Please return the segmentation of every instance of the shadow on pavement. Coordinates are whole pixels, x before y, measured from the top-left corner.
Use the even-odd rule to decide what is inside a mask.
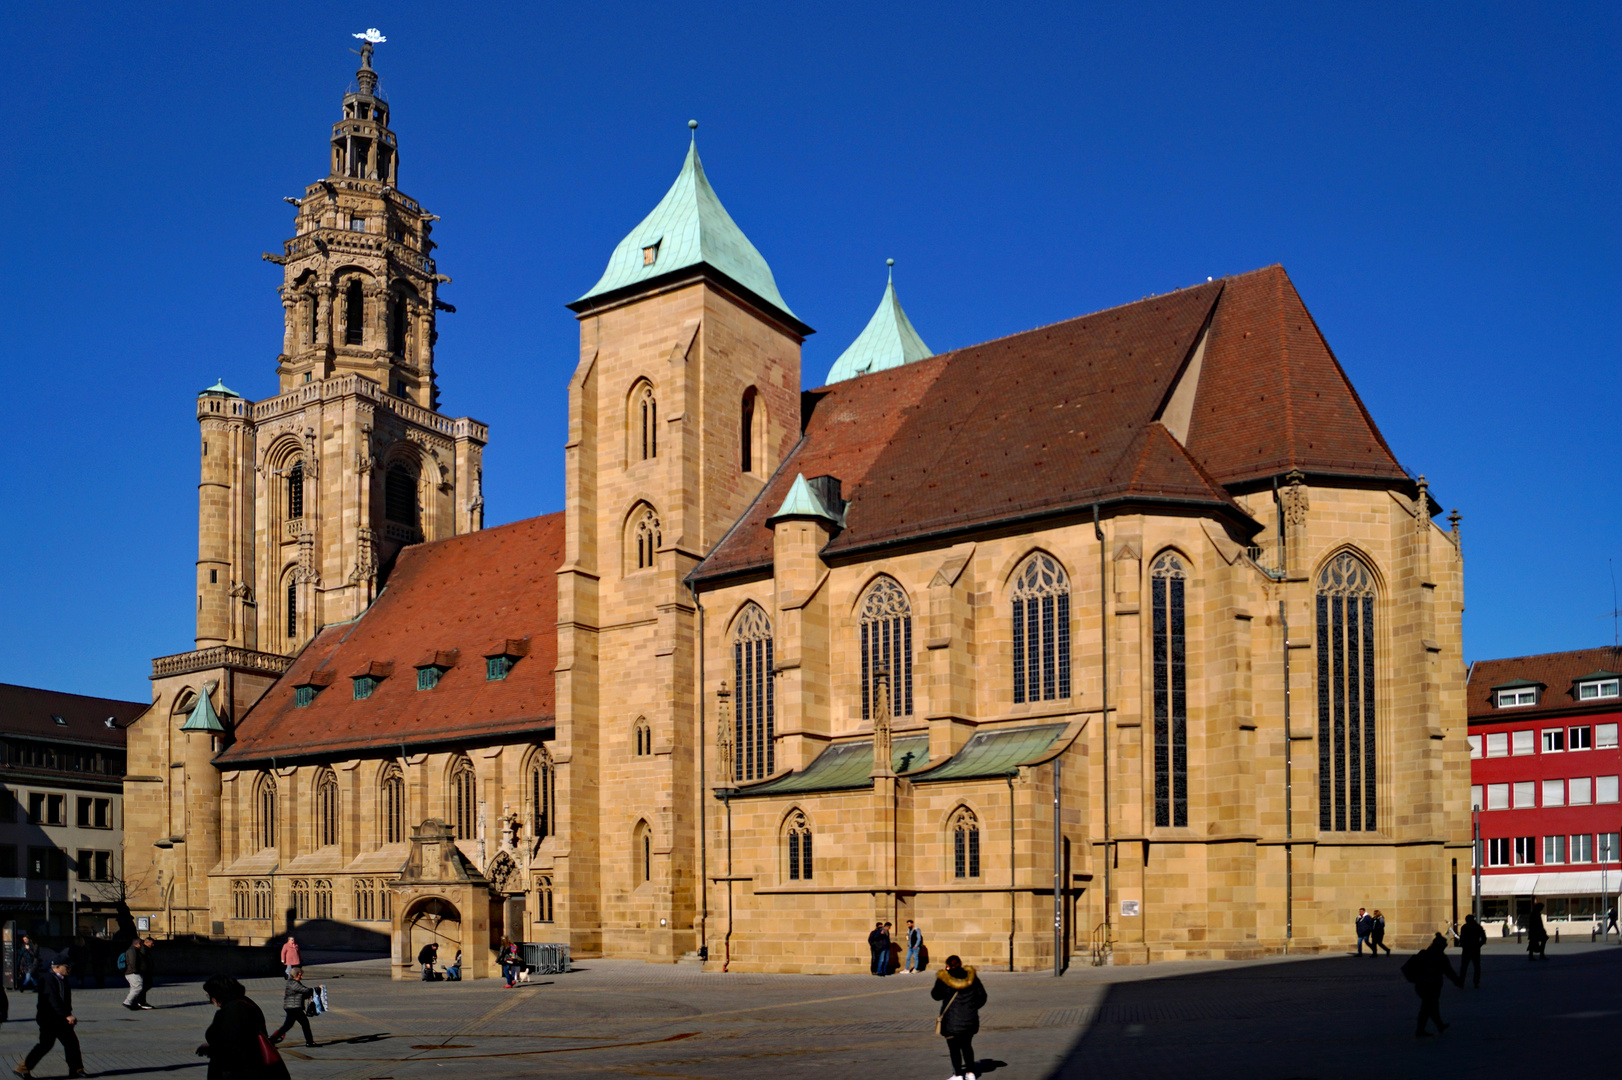
[[[1445,987],[1440,1012],[1451,1028],[1444,1037],[1414,1038],[1419,999],[1398,970],[1409,953],[1377,958],[1336,956],[1121,983],[1110,986],[1090,1024],[1052,1076],[1057,1080],[1099,1077],[1122,1080],[1144,1077],[1346,1080],[1419,1077],[1429,1080],[1542,1074],[1555,1059],[1565,1075],[1616,1075],[1615,1026],[1622,1013],[1622,949],[1592,948],[1558,954],[1552,948],[1549,961],[1533,964],[1517,953],[1487,951],[1481,989]],[[1457,968],[1458,953],[1450,949],[1448,956]]]

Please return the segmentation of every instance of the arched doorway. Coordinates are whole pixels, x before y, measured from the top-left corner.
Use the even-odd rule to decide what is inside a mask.
[[[450,965],[458,950],[464,948],[461,915],[455,905],[440,897],[425,897],[413,903],[402,918],[404,955],[398,959],[404,964],[415,964],[420,951],[430,943],[438,944],[440,963]]]

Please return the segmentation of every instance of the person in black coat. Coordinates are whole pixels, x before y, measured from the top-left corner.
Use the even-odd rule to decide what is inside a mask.
[[[437,960],[437,943],[430,942],[421,949],[417,956],[417,961],[422,967],[422,981],[433,981],[435,977],[434,966]]]
[[[1432,943],[1405,963],[1401,973],[1412,982],[1421,1002],[1416,1025],[1416,1037],[1427,1037],[1426,1020],[1433,1021],[1439,1035],[1449,1027],[1440,1018],[1439,1003],[1444,977],[1462,988],[1462,978],[1454,972],[1446,953],[1447,941],[1439,932],[1434,937]]]
[[[264,1080],[274,1076],[287,1077],[285,1065],[268,1067],[264,1064],[258,1038],[267,1034],[263,1012],[248,998],[242,985],[231,976],[215,975],[203,984],[204,992],[218,1010],[205,1035],[205,1043],[197,1048],[197,1054],[209,1058],[207,1080]]]
[[[36,1016],[40,1034],[38,1043],[27,1055],[24,1062],[12,1070],[20,1077],[32,1077],[32,1071],[59,1040],[63,1045],[70,1077],[83,1077],[88,1074],[84,1071],[80,1046],[75,1030],[77,1019],[73,1011],[71,988],[68,982],[71,964],[65,957],[58,957],[41,981]]]
[[[1459,933],[1459,942],[1462,952],[1459,974],[1461,983],[1466,972],[1474,965],[1473,987],[1479,988],[1481,976],[1481,951],[1487,940],[1486,932],[1473,914],[1466,915],[1464,924]]]
[[[943,1003],[938,1016],[939,1033],[946,1039],[955,1077],[964,1080],[976,1080],[974,1069],[976,1061],[971,1041],[979,1026],[979,1011],[987,1002],[987,993],[974,968],[963,965],[960,957],[953,955],[948,957],[931,990],[932,999]]]
[[[871,957],[870,972],[875,975],[881,975],[880,962],[881,950],[886,947],[886,939],[884,933],[882,921],[875,923],[875,928],[868,934],[867,941],[870,949]]]
[[[1532,905],[1527,924],[1527,935],[1529,960],[1546,959],[1546,946],[1549,936],[1542,917],[1544,905],[1540,902]]]

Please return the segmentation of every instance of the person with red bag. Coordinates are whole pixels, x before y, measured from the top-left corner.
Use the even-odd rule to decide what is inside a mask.
[[[278,1052],[269,1040],[262,1011],[246,994],[245,988],[233,977],[217,974],[204,982],[203,991],[218,1010],[205,1035],[205,1043],[197,1048],[197,1054],[209,1058],[207,1080],[286,1080],[289,1074]]]

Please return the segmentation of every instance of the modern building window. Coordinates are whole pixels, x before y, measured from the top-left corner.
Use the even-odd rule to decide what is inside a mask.
[[[298,616],[297,585],[296,581],[289,581],[286,591],[286,636],[290,639],[296,638],[298,630]]]
[[[472,840],[477,838],[476,778],[472,763],[464,757],[453,768],[450,781],[453,824],[456,838],[460,840]]]
[[[29,824],[62,825],[66,823],[65,817],[66,795],[35,792],[29,794]]]
[[[286,476],[286,519],[291,520],[302,519],[304,512],[304,472],[302,461],[297,461],[291,467]]]
[[[980,832],[977,817],[968,807],[960,807],[953,815],[950,826],[953,844],[953,870],[955,879],[971,879],[981,877],[980,854]]]
[[[17,821],[18,808],[18,802],[14,792],[8,788],[0,787],[0,822],[7,823],[13,823]],[[9,754],[5,756],[9,759]]]
[[[1622,838],[1622,834],[1614,833],[1600,833],[1596,838],[1597,855],[1600,862],[1617,862],[1622,856],[1622,844],[1618,844]]]
[[[1169,551],[1157,558],[1151,571],[1151,591],[1153,648],[1155,826],[1186,827],[1188,797],[1185,590],[1187,574],[1180,558]]]
[[[1487,866],[1510,866],[1510,838],[1492,838],[1485,841],[1487,848]]]
[[[1546,730],[1542,731],[1542,753],[1556,753],[1565,751],[1565,729],[1558,729]]]
[[[1583,701],[1607,698],[1616,698],[1622,695],[1622,679],[1612,678],[1610,679],[1579,683],[1578,688],[1578,699]]]
[[[1513,804],[1515,809],[1535,808],[1537,804],[1536,799],[1536,782],[1531,781],[1513,783]]]
[[[415,527],[418,521],[417,476],[410,468],[402,464],[396,464],[389,467],[385,481],[385,516],[388,521]]]
[[[1543,863],[1549,865],[1558,865],[1566,862],[1566,836],[1561,835],[1557,836],[1544,836],[1543,841]]]
[[[546,875],[538,875],[535,879],[534,885],[536,896],[536,922],[543,923],[550,923],[554,921],[554,909],[553,882],[551,877]]]
[[[1537,704],[1538,694],[1536,687],[1528,687],[1500,691],[1496,694],[1497,707],[1506,708],[1533,705]]]
[[[77,823],[80,828],[113,829],[112,810],[112,802],[111,798],[78,797],[77,802]]]
[[[1615,803],[1619,801],[1619,777],[1615,775],[1597,777],[1595,788],[1595,802],[1603,804]]]
[[[1470,758],[1477,759],[1484,757],[1483,746],[1483,737],[1479,735],[1466,736],[1470,749]]]
[[[860,616],[862,717],[866,721],[874,717],[876,674],[887,673],[890,692],[890,714],[896,717],[911,716],[913,712],[912,673],[912,625],[910,603],[903,589],[892,577],[881,576],[869,587],[861,605]]]
[[[1517,865],[1535,865],[1537,860],[1537,837],[1517,837],[1515,841],[1515,861]]]
[[[360,346],[364,341],[364,297],[363,286],[360,279],[350,279],[346,290],[345,313],[345,327],[344,344]]]
[[[1614,749],[1618,747],[1618,738],[1619,724],[1612,723],[1595,725],[1594,732],[1595,740],[1594,744],[1596,749]]]
[[[1542,783],[1542,805],[1546,807],[1556,807],[1565,805],[1565,781],[1561,779],[1545,779]]]
[[[1593,802],[1593,785],[1592,778],[1586,777],[1578,777],[1569,779],[1567,787],[1567,804],[1572,806],[1589,805]]]
[[[1484,798],[1484,792],[1485,790],[1483,785],[1473,785],[1471,788],[1471,806],[1473,810],[1480,810],[1485,809]]]
[[[96,882],[108,882],[112,880],[112,853],[108,851],[100,851],[80,849],[77,853],[76,864],[76,876],[79,881]]]
[[[1577,834],[1569,836],[1568,855],[1568,861],[1572,863],[1590,863],[1594,861],[1594,836],[1590,834]]]
[[[338,782],[332,770],[323,770],[316,779],[315,790],[315,806],[316,842],[318,847],[335,846],[339,841],[340,803]]]
[[[1587,726],[1574,726],[1569,729],[1567,746],[1570,751],[1588,750],[1593,748],[1592,729]]]
[[[1505,783],[1487,785],[1487,794],[1486,809],[1491,810],[1509,809],[1510,785]]]
[[[1531,730],[1522,730],[1511,733],[1511,744],[1513,756],[1527,756],[1535,753],[1535,732]]]
[[[405,818],[405,785],[403,775],[398,766],[390,765],[384,770],[379,789],[381,829],[383,843],[390,844],[402,842],[406,839]]]
[[[634,756],[641,757],[652,755],[652,748],[651,729],[645,719],[639,717],[633,726]]]
[[[60,848],[37,846],[29,846],[28,851],[28,869],[27,876],[30,880],[47,881],[68,881],[68,864],[67,853]]]
[[[0,845],[0,878],[18,878],[17,849],[16,845]]]
[[[796,809],[788,817],[786,830],[788,865],[788,876],[790,881],[807,880],[813,879],[813,862],[812,833],[802,811]]]
[[[634,561],[636,570],[649,569],[656,567],[657,552],[662,543],[661,525],[657,514],[652,507],[644,505],[639,512],[633,513],[632,540],[634,554],[627,562]]]
[[[267,774],[261,778],[256,797],[254,831],[260,850],[276,847],[277,842],[277,791],[274,779]]]
[[[1070,592],[1067,577],[1057,562],[1043,552],[1032,555],[1015,575],[1012,591],[1012,620],[1014,681],[1013,696],[1016,703],[1070,698]]]
[[[762,609],[751,602],[738,616],[733,635],[734,673],[736,696],[734,743],[734,776],[741,781],[761,779],[775,772],[775,706],[773,640],[771,623]]]
[[[555,768],[550,754],[542,747],[534,756],[529,770],[529,793],[534,834],[537,841],[543,840],[556,832],[555,809]]]
[[[1486,756],[1490,758],[1508,756],[1509,752],[1508,732],[1497,732],[1486,734]]]
[[[1316,599],[1319,754],[1319,828],[1338,831],[1366,831],[1376,829],[1377,783],[1375,693],[1375,588],[1372,574],[1362,562],[1349,553],[1336,557],[1320,574]]]

